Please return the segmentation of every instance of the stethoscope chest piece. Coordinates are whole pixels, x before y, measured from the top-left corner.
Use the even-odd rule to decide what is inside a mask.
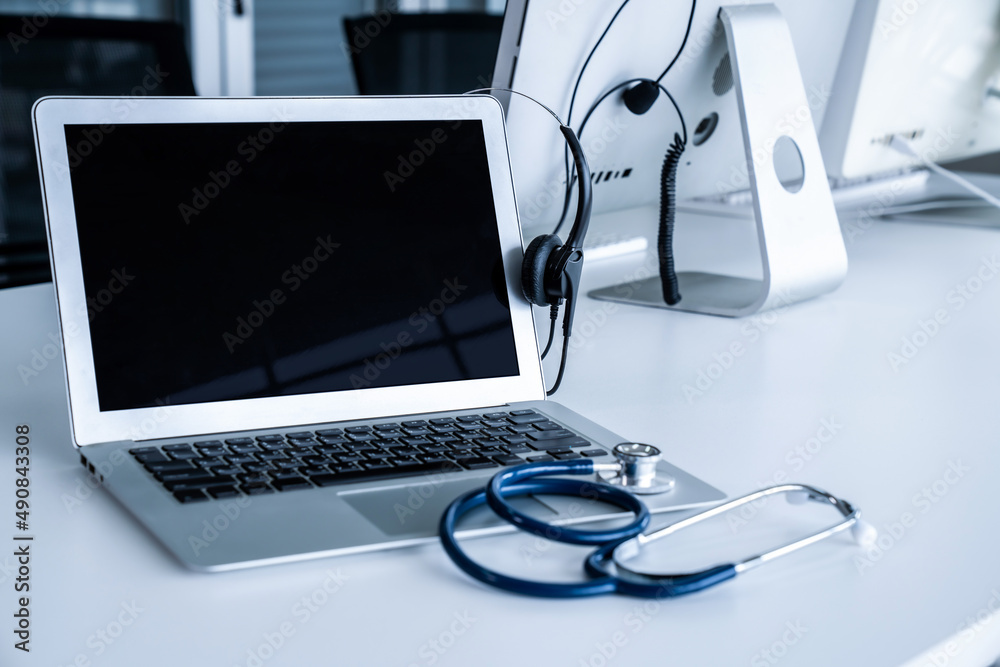
[[[672,490],[675,485],[675,478],[656,469],[661,459],[661,451],[652,445],[637,443],[623,443],[616,446],[613,451],[617,460],[616,464],[595,465],[595,470],[601,481],[610,485],[626,488],[632,493],[641,495],[658,494]]]

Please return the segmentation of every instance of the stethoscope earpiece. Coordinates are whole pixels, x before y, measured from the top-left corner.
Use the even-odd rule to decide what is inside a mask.
[[[876,543],[878,536],[878,531],[873,525],[861,519],[857,519],[851,529],[852,536],[856,543],[863,547],[869,547]]]

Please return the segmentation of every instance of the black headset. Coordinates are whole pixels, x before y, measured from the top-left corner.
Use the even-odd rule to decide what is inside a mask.
[[[542,359],[546,356],[553,341],[559,307],[566,301],[566,310],[563,316],[563,341],[561,359],[556,380],[546,395],[551,395],[557,391],[562,381],[571,333],[577,293],[579,288],[584,259],[583,246],[590,220],[592,205],[592,188],[590,170],[581,144],[575,132],[548,107],[532,97],[508,88],[488,87],[469,91],[465,94],[484,93],[494,91],[508,92],[530,100],[550,113],[559,123],[580,179],[577,208],[573,225],[565,244],[556,233],[538,236],[530,242],[524,252],[521,273],[522,292],[531,305],[550,308],[551,326],[547,345],[541,354]]]
[[[549,108],[529,95],[508,88],[488,87],[470,91],[466,94],[502,91],[524,97],[545,109],[557,120],[575,166],[578,185],[577,207],[573,225],[565,244],[558,235],[568,209],[573,181],[567,162],[566,197],[561,218],[553,234],[540,235],[531,241],[524,252],[521,274],[522,292],[531,305],[550,308],[551,323],[547,344],[541,354],[542,359],[546,356],[553,342],[559,307],[566,301],[566,310],[563,317],[563,340],[561,358],[556,380],[546,395],[551,395],[558,390],[564,374],[577,294],[579,289],[584,257],[583,246],[591,217],[592,201],[591,173],[578,135]],[[648,112],[663,90],[679,116],[684,136],[675,134],[673,143],[668,150],[661,175],[661,205],[658,247],[664,296],[667,303],[672,305],[680,301],[672,251],[676,172],[681,156],[687,143],[687,133],[683,115],[673,97],[660,82],[673,66],[686,44],[694,17],[697,0],[692,0],[691,10],[682,44],[668,66],[657,79],[640,78],[627,80],[611,88],[590,107],[581,124],[581,134],[591,115],[601,102],[616,91],[625,88],[621,101],[632,114],[641,115]],[[578,76],[570,104],[570,115],[581,79],[591,59],[610,28],[629,1],[624,0],[592,48]]]

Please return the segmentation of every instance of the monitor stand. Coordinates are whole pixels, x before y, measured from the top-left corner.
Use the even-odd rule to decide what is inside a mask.
[[[836,289],[846,277],[847,256],[812,119],[796,124],[782,122],[790,113],[808,111],[810,107],[801,78],[790,33],[782,15],[772,3],[722,7],[718,15],[724,29],[732,62],[763,268],[763,280],[699,272],[678,272],[681,301],[672,307],[664,303],[660,277],[591,291],[592,298],[699,313],[732,317],[744,316],[816,297]],[[801,160],[801,179],[782,184],[774,165],[774,151],[779,138],[786,145],[790,139]],[[779,137],[777,127],[789,132]]]

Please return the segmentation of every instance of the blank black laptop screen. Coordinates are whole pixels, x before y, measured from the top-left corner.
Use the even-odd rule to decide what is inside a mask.
[[[66,134],[101,411],[518,375],[518,368],[481,121],[417,121],[280,122],[267,123],[71,125]]]

